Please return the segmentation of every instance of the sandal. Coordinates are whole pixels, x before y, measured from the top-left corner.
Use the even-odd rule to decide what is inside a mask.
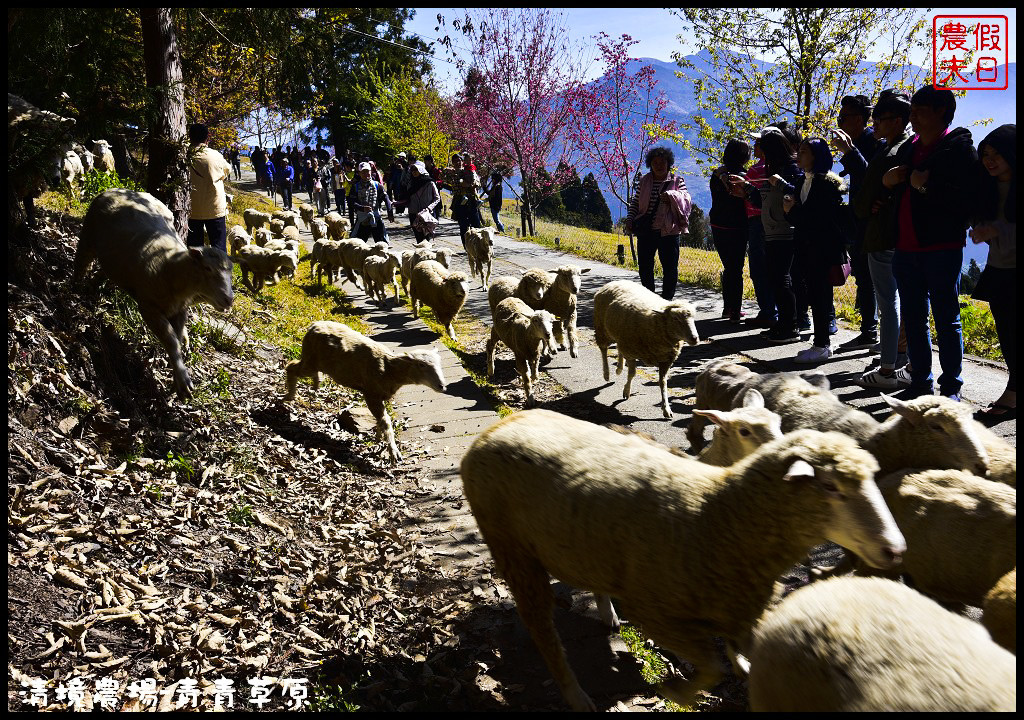
[[[992,402],[987,408],[977,411],[976,415],[985,418],[1010,418],[1015,417],[1016,410],[1016,406],[1010,406],[997,402]]]

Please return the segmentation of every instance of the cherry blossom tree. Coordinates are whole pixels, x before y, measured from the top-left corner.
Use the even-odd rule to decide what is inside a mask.
[[[644,156],[660,134],[676,132],[675,123],[666,120],[664,113],[668,100],[663,92],[658,91],[654,68],[650,64],[631,69],[639,63],[629,55],[629,48],[639,42],[625,33],[616,39],[601,31],[595,38],[605,70],[601,77],[581,89],[578,110],[573,116],[572,137],[581,154],[581,164],[594,169],[602,187],[612,193],[625,209],[631,201],[637,174]],[[636,257],[633,239],[630,235],[630,247],[635,263]]]
[[[571,141],[571,130],[583,83],[579,49],[570,44],[567,31],[550,10],[533,8],[496,8],[482,11],[457,26],[470,42],[469,58],[460,60],[464,75],[464,87],[453,103],[451,132],[469,152],[493,167],[505,163],[506,176],[517,170],[522,179],[522,189],[510,188],[521,199],[523,211],[522,226],[524,234],[535,234],[534,207],[547,195],[556,191],[567,178],[557,168],[575,166],[578,149]]]

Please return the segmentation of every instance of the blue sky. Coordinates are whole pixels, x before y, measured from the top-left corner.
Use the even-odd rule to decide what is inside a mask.
[[[565,23],[574,38],[592,48],[591,38],[601,31],[617,37],[625,32],[641,42],[631,49],[633,56],[670,61],[672,52],[684,49],[677,36],[685,31],[684,22],[666,9],[650,8],[562,8],[561,12]],[[461,44],[461,36],[449,27],[435,33],[436,15],[441,12],[447,21],[465,15],[465,8],[426,8],[418,10],[414,19],[407,25],[407,29],[419,35],[427,42],[449,33],[454,43]],[[928,15],[945,14],[998,14],[1008,16],[1010,29],[1010,62],[1015,62],[1016,37],[1016,8],[975,9],[955,8],[936,8]],[[457,76],[452,65],[438,59],[435,63],[435,73],[447,89],[453,88]],[[590,75],[596,77],[598,63],[594,62]],[[684,50],[688,54],[694,51],[692,43]],[[920,60],[921,64],[930,60],[930,54]],[[592,51],[587,60],[594,60]]]

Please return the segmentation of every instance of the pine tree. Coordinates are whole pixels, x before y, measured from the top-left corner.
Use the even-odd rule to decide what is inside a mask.
[[[613,227],[610,210],[593,173],[587,174],[582,183],[582,188],[584,199],[582,210],[587,226],[595,230],[606,232],[611,232]]]

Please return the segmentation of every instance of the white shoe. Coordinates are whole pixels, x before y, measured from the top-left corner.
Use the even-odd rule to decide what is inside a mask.
[[[813,346],[810,348],[799,352],[793,362],[801,364],[811,364],[825,361],[832,357],[832,349],[829,347],[823,347]]]
[[[879,369],[875,369],[867,371],[859,378],[854,382],[861,387],[888,390],[893,390],[900,386],[894,374],[888,375],[883,374]]]
[[[896,370],[893,376],[897,382],[899,387],[909,387],[911,384],[911,373],[909,364],[901,367]]]

